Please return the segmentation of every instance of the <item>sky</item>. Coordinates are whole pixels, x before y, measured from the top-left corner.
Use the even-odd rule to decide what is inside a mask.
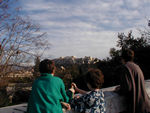
[[[69,56],[74,56],[78,57],[91,56],[95,58],[106,59],[104,58],[109,57],[110,48],[116,47],[117,41],[117,34],[121,32],[128,33],[131,29],[136,37],[140,35],[137,29],[147,26],[147,22],[150,17],[150,0],[19,0],[19,4],[22,8],[22,15],[27,16],[33,21],[41,26],[41,32],[47,32],[47,36],[48,40],[51,44],[50,49],[45,52],[45,56],[55,58]]]

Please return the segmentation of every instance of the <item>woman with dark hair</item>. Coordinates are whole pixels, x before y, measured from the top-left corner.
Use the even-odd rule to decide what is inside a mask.
[[[75,91],[81,94],[82,94],[82,96],[75,98],[72,100],[71,105],[72,109],[73,109],[78,112],[89,113],[104,113],[106,112],[105,107],[104,95],[102,90],[100,89],[104,81],[104,77],[101,71],[102,70],[96,69],[89,69],[85,77],[85,80],[89,89],[92,91],[88,92],[87,92],[78,88],[74,82],[72,85],[74,87]]]
[[[65,87],[63,81],[59,78],[54,76],[56,67],[55,66],[54,62],[48,59],[44,59],[46,60],[41,61],[39,67],[40,74],[41,76],[35,80],[32,86],[32,89],[28,104],[27,113],[62,113],[62,107],[61,103],[66,107],[68,108],[66,109],[71,109],[69,104],[63,102],[69,102],[69,99],[71,99],[73,95],[74,91],[72,88],[66,95]]]

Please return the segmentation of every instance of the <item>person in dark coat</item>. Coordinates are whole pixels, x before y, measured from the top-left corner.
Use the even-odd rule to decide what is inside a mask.
[[[121,67],[120,76],[121,74],[120,86],[118,90],[120,94],[121,94],[125,95],[127,102],[127,113],[150,113],[150,100],[145,88],[144,77],[143,73],[139,66],[133,62],[134,56],[134,51],[133,51],[130,49],[127,49],[123,50],[121,55],[122,59],[123,66]]]

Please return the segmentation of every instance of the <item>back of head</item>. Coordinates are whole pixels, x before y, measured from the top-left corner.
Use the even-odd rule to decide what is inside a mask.
[[[48,59],[44,59],[44,60],[40,62],[39,69],[40,73],[50,73],[50,74],[54,72],[55,68],[55,64],[54,61]]]
[[[122,52],[121,56],[125,61],[125,62],[129,61],[133,61],[134,59],[134,51],[130,49],[126,49],[122,50]]]
[[[85,77],[86,82],[90,84],[92,88],[101,88],[101,87],[104,82],[104,78],[103,74],[100,69],[96,69],[90,68],[92,69],[89,69]]]

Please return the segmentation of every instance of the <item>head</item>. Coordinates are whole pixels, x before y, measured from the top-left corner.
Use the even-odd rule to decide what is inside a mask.
[[[97,88],[101,88],[101,87],[104,82],[104,77],[100,69],[96,69],[90,68],[92,69],[89,69],[85,77],[86,83],[90,85],[92,88],[96,89]]]
[[[126,62],[135,60],[134,59],[134,51],[130,49],[126,49],[122,50],[121,58],[122,56],[122,59]]]
[[[45,73],[54,74],[55,70],[55,65],[54,61],[48,59],[44,59],[46,60],[41,61],[39,67],[40,74],[41,73]]]

